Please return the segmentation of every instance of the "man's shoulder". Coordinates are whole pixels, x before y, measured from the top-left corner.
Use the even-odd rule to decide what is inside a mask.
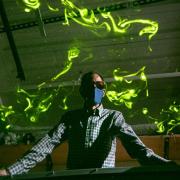
[[[106,112],[112,115],[118,116],[123,114],[122,113],[122,112],[118,110],[112,109],[104,108],[104,112]]]
[[[75,110],[70,110],[66,112],[65,112],[64,116],[69,116],[76,115],[80,115],[83,111],[83,109],[73,109]]]

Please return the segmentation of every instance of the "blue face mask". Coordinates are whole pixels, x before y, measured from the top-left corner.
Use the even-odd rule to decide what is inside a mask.
[[[94,103],[95,105],[100,104],[101,104],[103,96],[104,96],[104,91],[96,87],[94,89]]]

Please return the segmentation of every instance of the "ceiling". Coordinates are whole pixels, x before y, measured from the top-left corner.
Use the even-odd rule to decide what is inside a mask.
[[[159,29],[156,35],[149,42],[147,35],[138,36],[139,28],[144,26],[135,24],[125,35],[110,32],[100,38],[87,28],[71,20],[69,26],[63,26],[63,20],[55,20],[56,17],[64,17],[64,6],[56,1],[50,1],[54,7],[58,7],[60,11],[54,12],[49,10],[46,3],[41,2],[40,11],[42,19],[46,20],[52,18],[52,23],[48,23],[44,24],[44,30],[46,37],[42,34],[42,26],[37,23],[39,21],[37,14],[33,11],[29,13],[24,12],[23,8],[13,0],[3,1],[8,20],[14,42],[14,49],[17,53],[19,57],[20,65],[16,66],[10,45],[8,41],[6,32],[4,31],[4,26],[1,19],[0,48],[0,55],[1,59],[0,63],[0,83],[1,81],[0,91],[4,91],[13,90],[18,85],[28,88],[36,88],[36,85],[49,80],[64,68],[67,58],[67,54],[70,47],[75,46],[79,48],[80,52],[79,57],[74,59],[72,67],[69,71],[55,81],[50,84],[56,84],[67,81],[77,80],[81,73],[91,70],[96,70],[101,72],[106,78],[113,78],[112,73],[114,69],[118,67],[129,72],[136,72],[141,66],[146,66],[146,74],[153,74],[173,73],[179,71],[179,54],[180,24],[176,22],[180,22],[180,2],[176,0],[152,1],[144,1],[144,4],[140,4],[133,6],[132,1],[122,1],[118,0],[106,1],[73,1],[76,6],[92,9],[99,7],[108,7],[112,9],[112,5],[116,6],[124,3],[127,7],[111,11],[113,17],[127,18],[131,20],[136,19],[149,19],[158,22]],[[149,51],[148,46],[152,47],[152,52]],[[25,80],[21,76],[23,71]],[[97,14],[98,18],[101,15]],[[18,73],[17,68],[20,69]],[[31,25],[34,21],[34,25]]]

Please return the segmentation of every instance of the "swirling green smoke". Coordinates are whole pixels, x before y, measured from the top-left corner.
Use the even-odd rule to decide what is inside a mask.
[[[70,19],[82,26],[86,27],[99,36],[102,36],[102,31],[104,31],[104,33],[108,33],[112,32],[118,34],[123,34],[127,33],[128,30],[132,24],[137,24],[147,25],[142,29],[140,30],[139,35],[140,36],[144,35],[145,34],[149,34],[148,37],[149,40],[157,33],[158,29],[158,23],[154,21],[147,19],[139,19],[129,20],[121,17],[117,17],[120,19],[116,22],[115,20],[111,13],[112,12],[105,12],[99,8],[97,8],[99,12],[100,16],[101,17],[96,16],[93,10],[90,10],[86,8],[80,8],[73,3],[72,1],[68,0],[60,0],[61,3],[64,7],[64,12],[65,20],[64,25],[70,25],[69,19]],[[40,0],[22,0],[23,5],[25,6],[24,10],[29,13],[31,10],[35,10],[39,8],[41,4],[40,5]],[[48,1],[46,1],[48,9],[52,11],[59,11],[59,8],[56,8],[52,7]],[[100,33],[97,32],[100,30]]]
[[[103,30],[107,32],[113,32],[117,34],[125,34],[132,24],[143,24],[147,26],[140,30],[139,35],[140,37],[144,34],[149,34],[148,37],[149,40],[157,33],[158,29],[158,23],[154,21],[146,19],[137,19],[133,20],[123,19],[120,16],[118,22],[116,22],[114,18],[111,13],[112,12],[104,12],[99,9],[99,11],[101,18],[96,17],[93,11],[94,10],[89,10],[86,8],[79,8],[69,0],[61,0],[62,3],[65,7],[64,13],[65,15],[65,21],[64,25],[70,25],[69,20],[70,19],[71,19],[82,26],[86,27],[98,34],[98,30]],[[102,18],[108,20],[104,21],[103,22]],[[79,17],[80,14],[80,19]]]
[[[164,133],[168,134],[172,132],[173,132],[173,131],[176,127],[180,126],[180,105],[175,102],[172,102],[174,103],[170,105],[168,109],[162,109],[160,113],[160,118],[155,121],[156,126],[157,126],[159,134],[160,133]]]
[[[42,88],[43,86],[48,85],[49,82],[55,81],[68,72],[71,68],[73,63],[73,59],[77,58],[79,56],[80,52],[80,51],[77,47],[73,46],[67,51],[67,60],[63,69],[57,74],[53,77],[52,77],[50,81],[41,83],[37,88],[34,93],[31,93],[19,87],[17,89],[17,93],[18,99],[17,97],[17,102],[22,108],[23,106],[23,112],[15,112],[11,106],[5,107],[7,106],[0,105],[0,122],[6,123],[6,128],[10,128],[10,122],[8,121],[8,117],[10,116],[14,117],[15,120],[17,116],[19,114],[25,113],[25,119],[31,122],[37,122],[41,114],[47,112],[52,105],[54,98],[58,95],[61,90],[61,86],[59,84],[59,87],[55,88],[49,92],[48,92]],[[68,108],[67,103],[66,105],[67,97],[73,92],[69,92],[62,100],[62,104],[60,107],[65,110],[69,109]]]
[[[45,92],[46,91],[39,90],[35,93],[37,94],[31,94],[24,90],[25,89],[19,88],[17,89],[17,93],[19,96],[18,103],[22,106],[27,105],[24,107],[24,111],[26,118],[32,122],[36,122],[39,118],[40,114],[45,112],[48,111],[48,110],[52,104],[53,99],[57,96],[58,92],[57,89],[54,90],[49,93]]]
[[[146,91],[146,96],[148,96],[147,79],[147,78],[144,72],[145,68],[146,67],[143,67],[135,73],[129,74],[126,72],[122,71],[119,69],[115,69],[113,72],[113,74],[115,82],[110,84],[106,93],[106,95],[110,102],[114,103],[116,105],[122,105],[124,104],[127,108],[132,109],[133,101],[134,98],[138,97],[138,94],[143,91],[144,88]],[[139,88],[137,84],[135,84],[135,89],[134,87],[133,80],[130,80],[134,77],[138,77],[141,83],[143,83],[139,84]],[[122,73],[126,73],[128,75],[121,75]],[[124,90],[122,89],[127,86],[129,87]],[[143,84],[143,87],[142,89],[142,85]]]
[[[8,117],[13,115],[15,112],[13,109],[13,107],[11,106],[5,107],[7,106],[1,105],[0,106],[0,127],[2,127],[2,122],[4,127],[5,126],[6,129],[9,129],[10,127],[9,120],[8,122]]]
[[[79,55],[80,51],[77,47],[73,46],[68,51],[68,57],[64,67],[58,74],[51,78],[52,79],[48,82],[44,82],[39,85],[38,84],[38,89],[36,93],[37,94],[31,94],[24,90],[20,88],[18,88],[17,93],[20,94],[21,94],[19,101],[20,102],[25,101],[27,105],[24,109],[26,116],[31,122],[35,122],[38,120],[41,113],[47,112],[50,107],[51,107],[53,99],[57,96],[61,88],[60,84],[59,87],[55,89],[48,93],[42,90],[42,87],[49,83],[50,82],[55,81],[68,72],[71,68],[73,63],[73,59],[77,58]],[[63,106],[61,106],[62,109],[67,110],[68,108],[67,104],[66,106],[67,97],[66,95],[62,101],[63,102]],[[24,99],[22,98],[24,95]]]
[[[38,9],[40,6],[41,5],[40,0],[18,0],[17,2],[21,5],[23,6],[25,12],[30,12],[30,11]]]
[[[50,81],[46,82],[44,82],[38,85],[39,90],[41,88],[48,83],[55,81],[60,78],[60,77],[68,72],[71,68],[73,63],[73,59],[77,58],[79,56],[80,52],[79,48],[75,46],[71,47],[68,51],[68,57],[66,62],[65,63],[63,70],[62,70],[50,79]]]
[[[64,69],[55,76],[52,78],[51,77],[51,81],[55,81],[56,80],[64,74],[66,73],[71,69],[73,62],[72,60],[78,57],[80,52],[80,51],[77,47],[73,47],[69,49],[68,52],[68,60],[66,62]]]

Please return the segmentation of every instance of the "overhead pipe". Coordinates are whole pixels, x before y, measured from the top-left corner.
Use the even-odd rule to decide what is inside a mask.
[[[39,7],[36,11],[35,9],[35,14],[39,27],[40,32],[42,36],[42,37],[46,38],[47,37],[45,29],[44,24],[42,17],[42,15],[40,10]]]
[[[72,81],[66,81],[59,83],[61,82],[52,82],[42,87],[44,88],[48,88],[59,87],[59,86],[63,87],[74,86],[79,86],[80,84],[80,80],[72,80],[74,81],[70,80]],[[152,74],[146,74],[148,80],[151,79],[158,79],[171,78],[175,78],[180,77],[180,72],[170,72],[172,73],[168,73]],[[36,89],[37,87],[37,85],[24,85],[24,86],[22,85],[23,88],[28,89]],[[104,78],[105,82],[108,83],[114,82],[115,80],[115,79],[111,77],[109,78]],[[127,78],[127,80],[139,80],[139,77],[135,76]]]

